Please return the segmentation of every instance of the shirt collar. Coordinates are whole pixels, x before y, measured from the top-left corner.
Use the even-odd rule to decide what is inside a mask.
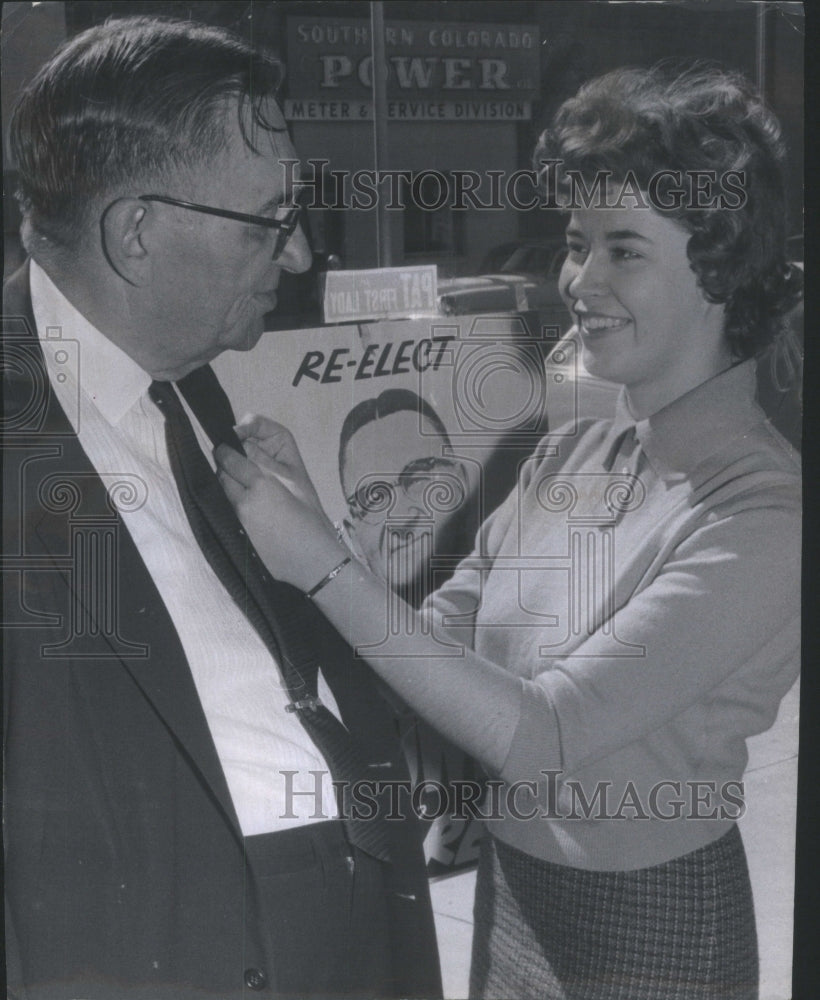
[[[636,422],[630,413],[623,389],[618,399],[613,429],[622,430],[633,424],[638,441],[654,470],[664,478],[686,478],[706,460],[717,453],[731,440],[762,421],[765,416],[756,401],[756,361],[749,359],[722,372],[691,390],[649,417]]]
[[[77,341],[79,361],[77,379],[81,391],[112,426],[117,424],[149,387],[153,379],[137,363],[88,321],[70,302],[41,267],[32,259],[30,267],[30,285],[32,304],[39,337],[44,350],[49,350],[59,345],[59,340],[47,336],[50,329],[58,329],[60,338]]]

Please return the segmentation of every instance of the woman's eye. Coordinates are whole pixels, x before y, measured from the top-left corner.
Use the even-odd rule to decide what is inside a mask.
[[[642,259],[642,255],[636,251],[628,248],[616,247],[611,252],[614,259],[621,261],[632,261]]]
[[[574,243],[568,244],[567,251],[568,249],[567,258],[574,262],[583,262],[588,253],[588,249],[581,244]]]

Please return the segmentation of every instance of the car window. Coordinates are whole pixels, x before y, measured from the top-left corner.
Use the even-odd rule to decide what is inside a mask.
[[[550,265],[549,274],[557,278],[559,275],[567,254],[567,247],[563,247],[554,252]]]
[[[507,258],[500,268],[500,273],[515,273],[525,270],[525,264],[527,256],[527,248],[523,247],[519,247]]]
[[[537,274],[544,273],[548,273],[551,260],[553,254],[550,248],[544,247],[533,248],[529,265],[529,272]]]
[[[549,273],[550,264],[554,252],[550,247],[534,246],[519,247],[510,255],[501,268],[501,273],[524,273],[536,275]]]

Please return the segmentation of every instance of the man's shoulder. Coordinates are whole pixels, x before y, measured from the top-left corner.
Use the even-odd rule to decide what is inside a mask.
[[[5,335],[8,320],[19,318],[25,318],[31,327],[30,331],[31,335],[35,334],[33,319],[31,315],[31,301],[29,287],[29,263],[28,259],[23,265],[6,279],[3,284],[3,331]]]
[[[3,360],[2,370],[4,395],[24,391],[33,382],[38,383],[44,379],[42,357],[39,346],[29,290],[29,268],[28,261],[3,283],[1,334],[2,338]]]
[[[0,331],[2,338],[3,443],[15,437],[23,439],[31,435],[56,435],[62,440],[76,435],[66,413],[56,398],[50,379],[34,317],[29,286],[29,260],[3,284],[2,322]],[[71,347],[66,347],[66,365],[72,366]]]

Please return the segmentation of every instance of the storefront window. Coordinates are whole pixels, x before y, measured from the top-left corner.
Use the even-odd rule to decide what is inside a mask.
[[[450,257],[461,255],[464,251],[464,212],[452,209],[448,192],[453,189],[450,175],[436,171],[426,171],[414,175],[410,181],[405,182],[403,195],[404,213],[404,256],[434,254]]]

